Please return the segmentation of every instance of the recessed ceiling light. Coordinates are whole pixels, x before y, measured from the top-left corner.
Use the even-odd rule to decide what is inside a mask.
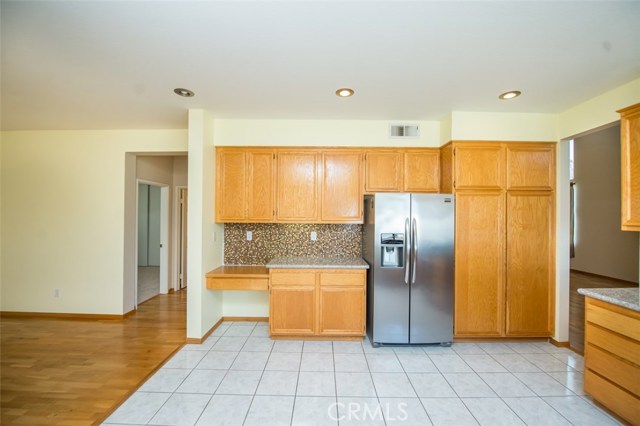
[[[348,88],[341,88],[336,91],[336,95],[340,97],[349,97],[353,95],[354,93],[354,91],[352,89]]]
[[[177,95],[184,97],[192,97],[196,94],[194,92],[188,89],[182,88],[175,88],[174,91]]]
[[[499,99],[503,100],[507,100],[515,98],[521,95],[521,92],[519,91],[509,91],[499,95]]]

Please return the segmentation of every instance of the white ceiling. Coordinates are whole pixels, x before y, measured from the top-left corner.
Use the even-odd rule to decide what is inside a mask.
[[[267,1],[151,1],[54,1],[38,2],[1,1],[2,129],[186,128],[188,108],[206,108],[217,118],[358,119],[437,120],[451,111],[504,111],[556,113],[640,76],[640,1],[537,2],[527,1],[413,1],[409,2]],[[510,89],[522,90],[522,97],[508,102],[497,100],[497,94]],[[340,100],[333,92],[344,85],[356,90],[354,97]],[[192,89],[197,96],[186,100],[171,92],[176,86]]]

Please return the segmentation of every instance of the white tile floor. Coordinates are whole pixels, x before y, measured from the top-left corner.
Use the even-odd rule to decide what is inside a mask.
[[[104,425],[235,425],[239,426],[314,425],[417,425],[454,426],[475,425],[492,426],[615,425],[619,423],[595,406],[583,391],[583,358],[568,350],[544,343],[458,343],[449,348],[424,346],[418,347],[373,348],[368,342],[316,341],[274,341],[268,338],[266,323],[222,323],[203,345],[187,345],[108,418]]]

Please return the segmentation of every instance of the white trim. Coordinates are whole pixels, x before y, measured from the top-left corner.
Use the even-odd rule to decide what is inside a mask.
[[[136,178],[136,204],[135,241],[135,265],[134,288],[134,306],[136,310],[138,306],[138,222],[139,184],[145,184],[155,186],[161,188],[161,198],[160,221],[161,225],[160,236],[161,243],[160,256],[160,293],[164,294],[168,293],[168,271],[169,261],[168,257],[169,249],[168,251],[169,221],[170,214],[169,205],[169,194],[170,186],[167,184]]]
[[[173,275],[170,280],[173,290],[180,290],[180,283],[179,279],[180,269],[180,246],[181,242],[179,237],[180,235],[180,228],[181,224],[179,219],[180,217],[180,193],[181,189],[188,189],[187,185],[174,185],[173,221],[172,232],[173,238],[172,251],[173,263],[172,261],[173,269]]]

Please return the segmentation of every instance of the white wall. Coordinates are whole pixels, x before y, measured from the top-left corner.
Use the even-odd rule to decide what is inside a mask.
[[[125,187],[125,171],[132,168],[126,152],[167,152],[184,151],[187,146],[187,133],[183,130],[110,130],[106,131],[15,131],[2,133],[2,203],[1,207],[2,233],[1,283],[2,299],[0,309],[7,311],[124,314],[125,233],[134,231],[125,227],[125,198],[132,195]],[[135,173],[133,179],[132,223],[135,227]],[[53,298],[54,287],[61,290],[60,298]]]
[[[620,158],[620,125],[612,127],[575,139],[574,151],[576,192],[576,256],[571,261],[571,268],[577,270],[634,282],[638,282],[638,268],[639,242],[638,233],[621,231],[620,224],[621,189]]]
[[[223,315],[222,292],[206,290],[204,274],[223,263],[223,226],[214,222],[214,179],[215,175],[214,122],[207,112],[200,110],[189,110],[189,121],[188,148],[189,155],[188,176],[189,195],[188,200],[188,242],[187,253],[188,257],[187,276],[188,283],[187,312],[187,338],[201,338]]]
[[[407,122],[403,121],[367,120],[247,120],[217,119],[215,123],[214,135],[217,146],[369,146],[436,147],[440,146],[440,123],[436,121],[415,121]],[[420,124],[420,138],[393,139],[389,137],[389,123],[397,123]]]
[[[556,114],[512,113],[469,112],[453,111],[451,119],[451,140],[479,140],[502,141],[531,141],[546,142],[558,140],[558,118]]]

